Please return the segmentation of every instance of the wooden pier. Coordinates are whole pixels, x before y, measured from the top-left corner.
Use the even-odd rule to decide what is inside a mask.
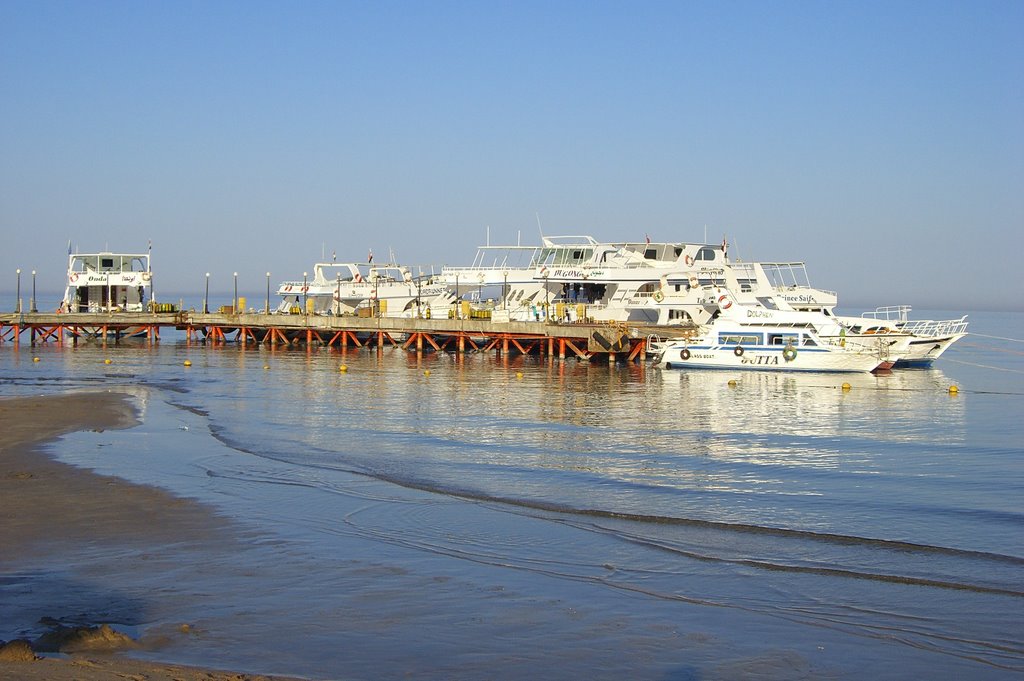
[[[27,340],[31,345],[87,342],[116,343],[131,336],[143,336],[148,343],[159,342],[161,329],[171,328],[185,332],[187,343],[221,343],[319,346],[350,348],[397,346],[411,351],[464,352],[468,351],[546,355],[564,358],[641,361],[646,357],[647,339],[651,334],[672,335],[670,330],[659,327],[572,323],[526,322],[497,322],[485,319],[445,318],[440,319],[238,313],[202,313],[183,311],[150,313],[23,313],[0,314],[0,344],[18,344]]]

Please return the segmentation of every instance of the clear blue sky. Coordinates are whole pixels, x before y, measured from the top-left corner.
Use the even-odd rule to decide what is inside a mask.
[[[15,268],[38,269],[41,288],[62,289],[68,239],[84,250],[142,251],[152,238],[156,280],[163,291],[200,292],[206,270],[225,291],[236,269],[245,288],[261,291],[267,269],[276,280],[302,275],[325,249],[342,260],[394,252],[400,261],[418,264],[469,264],[489,225],[492,241],[536,243],[538,213],[546,234],[588,233],[602,239],[702,240],[728,236],[744,259],[808,261],[813,284],[839,291],[844,305],[911,303],[918,307],[1024,309],[1024,50],[1024,2],[340,2],[0,1],[0,290],[14,289]]]

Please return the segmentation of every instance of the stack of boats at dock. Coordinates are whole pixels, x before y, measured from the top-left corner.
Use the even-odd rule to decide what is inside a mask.
[[[480,246],[472,264],[425,274],[395,263],[323,262],[314,264],[311,277],[282,282],[276,291],[282,300],[274,313],[283,314],[439,318],[487,318],[494,322],[609,323],[650,330],[649,350],[662,368],[726,368],[795,371],[871,371],[901,365],[929,365],[966,333],[966,317],[941,321],[909,319],[910,306],[882,307],[858,317],[837,316],[838,294],[811,286],[803,262],[746,262],[729,260],[727,241],[717,244],[669,242],[600,242],[588,236],[544,236],[540,246]],[[65,310],[84,310],[120,303],[130,309],[144,305],[147,287],[152,287],[148,256],[91,255],[70,257]],[[126,263],[136,271],[120,272]]]

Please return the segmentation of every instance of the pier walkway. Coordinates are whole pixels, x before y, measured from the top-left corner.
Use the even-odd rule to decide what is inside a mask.
[[[665,337],[679,333],[679,329],[613,324],[526,322],[506,322],[469,318],[442,318],[438,319],[241,313],[202,313],[184,311],[148,313],[0,313],[0,344],[19,344],[27,340],[30,344],[91,342],[116,343],[125,338],[139,336],[151,343],[159,341],[161,329],[174,329],[186,333],[186,343],[221,343],[326,346],[351,348],[397,346],[413,351],[488,352],[550,355],[565,358],[642,361],[646,355],[648,337],[652,334]]]

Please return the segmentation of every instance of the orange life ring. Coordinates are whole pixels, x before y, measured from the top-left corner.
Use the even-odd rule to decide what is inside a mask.
[[[69,281],[72,283],[76,283],[78,279],[78,274],[76,273],[71,273],[69,276]]]
[[[688,265],[693,265],[694,261],[694,259],[688,253],[685,257],[685,263]]]
[[[718,298],[718,304],[721,309],[726,310],[732,306],[732,302],[728,295],[724,294]]]

